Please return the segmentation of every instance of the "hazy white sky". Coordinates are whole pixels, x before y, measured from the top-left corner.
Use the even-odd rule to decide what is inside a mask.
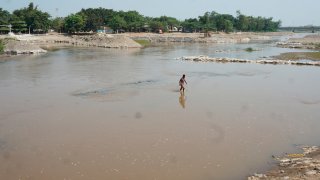
[[[180,20],[183,20],[187,18],[195,18],[207,12],[215,11],[222,14],[229,14],[236,15],[236,11],[239,10],[246,15],[269,17],[273,17],[276,20],[282,20],[282,26],[319,25],[320,25],[320,0],[35,0],[31,1],[27,0],[0,0],[0,7],[11,12],[16,9],[19,9],[25,7],[32,1],[40,10],[48,12],[52,17],[61,16],[65,16],[79,11],[83,8],[96,8],[100,7],[117,10],[136,10],[141,14],[146,16],[157,17],[164,15],[175,17]]]

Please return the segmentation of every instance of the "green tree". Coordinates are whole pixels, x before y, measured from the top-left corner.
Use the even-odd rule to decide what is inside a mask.
[[[133,32],[148,31],[158,32],[160,28],[163,32],[173,30],[173,27],[182,27],[184,31],[190,32],[199,31],[207,32],[212,31],[221,31],[230,32],[234,30],[234,29],[242,31],[276,31],[281,24],[281,21],[274,21],[270,18],[246,16],[237,11],[237,16],[235,17],[229,14],[220,14],[214,11],[205,13],[197,18],[193,18],[187,19],[181,22],[174,17],[162,16],[153,18],[149,17],[145,17],[136,11],[115,11],[111,9],[99,8],[93,8],[83,9],[75,14],[70,15],[64,19],[62,18],[48,19],[51,17],[48,13],[40,11],[32,2],[25,8],[15,10],[12,15],[7,11],[0,8],[0,24],[16,24],[14,30],[17,32],[26,31],[25,26],[33,32],[37,30],[47,31],[50,26],[57,31],[62,31],[73,32],[82,30],[87,31],[95,31],[104,26],[108,26],[116,31],[121,30]],[[0,31],[4,32],[8,31],[8,27],[0,27]]]
[[[231,15],[227,14],[220,14],[214,11],[210,12],[206,12],[203,16],[198,16],[198,21],[199,25],[204,32],[207,32],[211,30],[216,30],[221,31],[230,32],[234,30],[234,28],[241,31],[275,31],[280,27],[281,21],[273,21],[272,18],[255,17],[242,15],[240,11],[237,11],[237,16],[236,18]],[[195,21],[194,20],[192,21],[189,19],[182,22],[184,29],[193,29],[196,25]]]
[[[226,33],[232,32],[233,30],[233,24],[230,20],[226,19],[224,21],[224,29]]]
[[[1,7],[0,10],[0,33],[7,33],[9,32],[9,28],[10,27],[6,26],[10,24],[10,20],[12,15],[7,11],[2,9]]]
[[[0,25],[5,25],[9,24],[10,18],[11,18],[11,14],[7,11],[2,9],[1,7],[0,9]]]
[[[129,11],[127,12],[123,12],[122,17],[123,15],[123,18],[126,22],[127,25],[126,28],[127,31],[136,32],[140,31],[141,27],[142,29],[145,23],[144,17],[136,11]]]
[[[49,21],[50,16],[47,12],[43,12],[37,9],[38,8],[37,6],[35,7],[33,3],[30,3],[28,7],[17,10],[16,9],[13,13],[19,20],[24,21],[31,30],[31,32],[34,32],[35,30],[40,31],[47,32],[50,26],[50,19]]]
[[[182,28],[183,26],[183,31],[186,32],[192,32],[199,31],[201,27],[199,21],[195,18],[189,18],[191,19],[187,19],[181,23]]]
[[[199,16],[199,20],[202,31],[203,29],[205,32],[209,32],[208,31],[213,29],[211,28],[215,25],[213,25],[213,21],[211,20],[210,19],[210,14],[211,13],[207,12],[202,16]]]
[[[122,17],[118,15],[115,16],[111,19],[110,26],[117,34],[119,31],[120,30],[126,28],[126,24],[127,26],[126,22],[123,17]]]
[[[69,33],[75,33],[75,32],[83,30],[85,22],[83,17],[81,15],[77,14],[72,14],[68,16],[65,19],[65,30]]]
[[[259,16],[260,17],[255,18],[256,23],[256,27],[255,31],[264,31],[265,27],[265,22],[264,18],[263,18]]]
[[[84,17],[85,21],[84,30],[87,31],[94,31],[98,30],[101,26],[109,26],[111,22],[112,17],[116,15],[116,12],[111,9],[106,9],[99,7],[101,8],[96,8],[82,9],[78,14]]]
[[[47,32],[50,26],[50,15],[48,13],[44,13],[40,11],[35,11],[34,14],[34,20],[31,26],[33,26],[35,27],[33,28],[38,30]]]
[[[177,27],[181,24],[180,23],[176,18],[172,17],[164,16],[159,17],[161,18],[156,19],[156,20],[161,22],[164,27],[164,30],[167,31],[172,31],[173,29],[173,27]]]
[[[238,11],[237,12],[237,19],[236,28],[241,31],[248,31],[249,24],[249,20],[248,17],[240,13],[242,12]]]
[[[54,19],[51,21],[51,28],[55,31],[61,33],[64,31],[64,22],[65,24],[64,20],[65,22],[64,18],[60,17],[58,17]]]
[[[231,26],[233,27],[234,21],[235,21],[233,16],[232,15],[224,14],[217,14],[215,20],[216,18],[216,26],[218,31],[227,31],[227,29],[226,25]]]
[[[256,31],[257,23],[254,17],[250,16],[248,18],[249,23],[248,26],[248,31]]]
[[[275,21],[271,20],[274,18],[266,18],[268,19],[264,19],[265,23],[264,31],[276,31],[280,26],[281,25],[281,21]]]
[[[159,18],[154,18],[149,24],[152,32],[159,32],[159,30],[163,30],[161,31],[165,32],[167,31],[167,25],[159,20]]]
[[[26,32],[28,31],[27,24],[26,25],[25,21],[18,20],[16,21],[11,21],[12,28],[13,32],[19,33],[22,32]]]

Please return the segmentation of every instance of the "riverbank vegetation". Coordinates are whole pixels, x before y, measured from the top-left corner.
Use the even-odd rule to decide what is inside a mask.
[[[249,52],[253,52],[255,50],[251,47],[247,47],[249,48],[245,48],[245,51]]]
[[[290,52],[288,53],[283,53],[278,56],[275,57],[275,58],[283,60],[302,60],[306,59],[311,60],[320,60],[320,52]]]
[[[19,33],[34,33],[47,32],[52,24],[51,21],[49,13],[40,11],[36,5],[35,7],[33,3],[30,3],[27,7],[16,10],[13,11],[13,13],[9,13],[9,12],[0,8],[0,33],[7,33],[11,30],[12,32]]]
[[[262,49],[257,49],[250,47],[248,47],[244,49],[244,51],[249,52],[260,51]]]
[[[138,11],[116,11],[112,9],[98,8],[94,8],[82,9],[78,12],[64,17],[51,18],[50,14],[40,10],[32,2],[27,7],[15,10],[11,13],[1,8],[0,9],[0,33],[7,33],[11,30],[16,33],[45,33],[52,29],[57,32],[64,33],[87,32],[107,32],[111,33],[128,32],[197,32],[220,31],[226,32],[241,31],[264,32],[271,31],[275,31],[280,27],[281,21],[275,21],[271,18],[257,17],[243,15],[240,11],[237,11],[237,16],[235,17],[229,14],[220,14],[214,11],[205,13],[203,15],[196,18],[192,18],[181,21],[173,17],[164,16],[158,17],[149,17],[141,15]]]
[[[0,39],[0,54],[3,54],[4,50],[4,44],[3,40]]]
[[[150,46],[151,42],[148,40],[133,40],[138,43],[142,46],[144,46],[142,47]]]

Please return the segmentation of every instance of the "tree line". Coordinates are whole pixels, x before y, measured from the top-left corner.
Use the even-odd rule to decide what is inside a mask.
[[[116,33],[121,32],[159,32],[159,30],[166,32],[174,31],[191,32],[197,32],[220,31],[228,32],[239,31],[251,31],[255,32],[270,31],[277,31],[281,24],[281,21],[274,21],[272,17],[268,18],[258,16],[256,17],[243,15],[240,11],[237,11],[237,17],[227,14],[220,14],[214,11],[205,13],[197,18],[192,18],[181,21],[173,17],[164,16],[154,17],[143,16],[138,11],[115,11],[111,9],[99,8],[94,8],[82,9],[78,12],[64,17],[60,17],[52,18],[49,13],[41,11],[32,2],[27,7],[15,10],[11,13],[0,8],[0,32],[7,33],[10,29],[9,25],[11,25],[11,30],[17,33],[34,33],[47,32],[51,29],[63,33],[88,32],[96,32],[100,30],[111,30]]]

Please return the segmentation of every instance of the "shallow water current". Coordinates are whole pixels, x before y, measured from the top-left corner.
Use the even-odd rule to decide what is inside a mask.
[[[294,50],[277,48],[270,44],[240,44],[234,45],[176,44],[140,49],[64,49],[37,56],[16,56],[0,63],[0,179],[28,179],[32,180],[67,179],[162,180],[246,179],[248,175],[268,169],[273,163],[271,156],[297,151],[296,144],[319,145],[320,128],[320,68],[309,66],[245,64],[233,63],[198,63],[174,59],[183,56],[204,55],[222,57],[226,56],[245,59],[256,59]],[[178,81],[182,74],[186,74],[187,87],[184,94],[179,93]],[[261,50],[250,53],[242,50],[250,46]]]

